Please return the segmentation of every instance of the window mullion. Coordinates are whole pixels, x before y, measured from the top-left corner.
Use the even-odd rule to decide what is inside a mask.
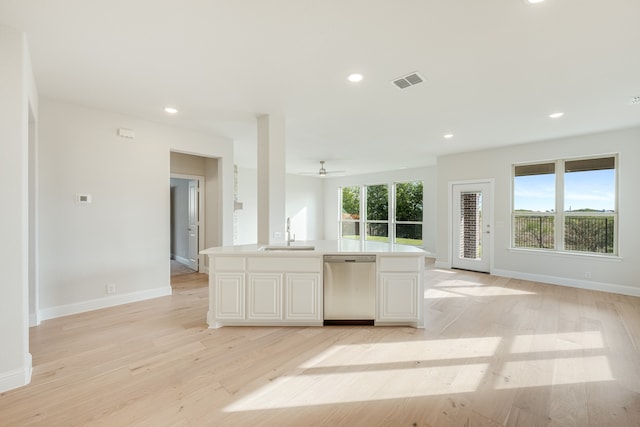
[[[388,201],[389,205],[388,214],[388,228],[389,242],[395,245],[396,241],[395,225],[396,223],[396,184],[394,183],[389,184],[390,191],[388,192],[389,196],[389,200]]]
[[[359,220],[360,224],[360,241],[363,246],[366,240],[366,236],[367,228],[366,230],[367,220],[366,222],[367,216],[367,186],[363,184],[360,188],[360,216]]]
[[[565,167],[563,159],[556,162],[555,180],[556,182],[556,213],[555,220],[556,224],[555,229],[555,242],[556,240],[555,249],[558,250],[563,251],[565,246],[564,243],[565,228],[564,213],[564,173]]]

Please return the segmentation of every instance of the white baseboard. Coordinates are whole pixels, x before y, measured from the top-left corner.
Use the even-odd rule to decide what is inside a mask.
[[[169,287],[156,288],[149,290],[141,291],[125,294],[108,296],[103,298],[96,299],[70,304],[47,308],[40,311],[40,319],[44,320],[101,309],[124,304],[141,301],[154,298],[171,295],[173,290]]]
[[[29,327],[37,326],[41,324],[40,313],[38,312],[36,313],[30,313],[29,318]]]
[[[188,259],[177,255],[174,256],[175,261],[176,261],[182,264],[189,266],[190,263]]]
[[[435,267],[438,268],[450,269],[451,267],[450,263],[447,261],[440,261],[436,260],[435,263]]]
[[[31,382],[32,370],[32,357],[30,353],[27,353],[24,360],[24,364],[22,368],[6,372],[7,373],[0,373],[0,393],[24,386]]]
[[[640,288],[630,286],[583,280],[579,280],[546,275],[526,273],[507,270],[495,269],[490,273],[493,275],[531,281],[571,287],[589,290],[600,291],[640,297]]]
[[[199,271],[200,273],[209,274],[209,267],[207,266],[201,265],[199,269]]]

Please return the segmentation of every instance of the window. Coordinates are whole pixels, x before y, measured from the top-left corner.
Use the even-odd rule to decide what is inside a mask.
[[[514,165],[513,230],[513,246],[519,248],[532,248],[613,255],[617,253],[616,225],[617,221],[615,171],[616,157],[611,156],[600,158],[565,160],[528,165]]]
[[[339,190],[341,207],[340,224],[340,238],[349,239],[386,242],[422,246],[423,200],[423,181],[414,181],[401,183],[344,187]],[[362,227],[365,231],[364,236],[360,232]]]
[[[397,183],[395,186],[395,239],[396,243],[419,246],[423,245],[422,234],[423,208],[423,185],[422,181],[413,181],[415,182]]]
[[[515,247],[555,249],[555,241],[555,163],[545,163],[543,164],[515,166],[514,189],[514,219],[513,223]]]
[[[366,220],[365,224],[366,234],[366,240],[389,242],[389,194],[387,185],[372,185],[366,187]]]
[[[343,187],[340,192],[341,196],[341,202],[340,237],[344,239],[351,239],[360,240],[360,186]]]

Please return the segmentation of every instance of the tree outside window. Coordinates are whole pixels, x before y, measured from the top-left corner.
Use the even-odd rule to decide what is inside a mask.
[[[342,239],[363,239],[368,241],[391,242],[410,245],[422,246],[423,202],[423,181],[413,181],[401,183],[344,187],[340,189],[341,200],[340,235]],[[360,227],[364,227],[366,233],[361,236]]]

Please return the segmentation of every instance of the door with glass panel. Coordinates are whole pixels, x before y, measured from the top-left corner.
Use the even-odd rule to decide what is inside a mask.
[[[490,184],[486,182],[467,184],[454,184],[452,195],[452,267],[457,268],[482,272],[490,272],[491,218],[491,203]]]

